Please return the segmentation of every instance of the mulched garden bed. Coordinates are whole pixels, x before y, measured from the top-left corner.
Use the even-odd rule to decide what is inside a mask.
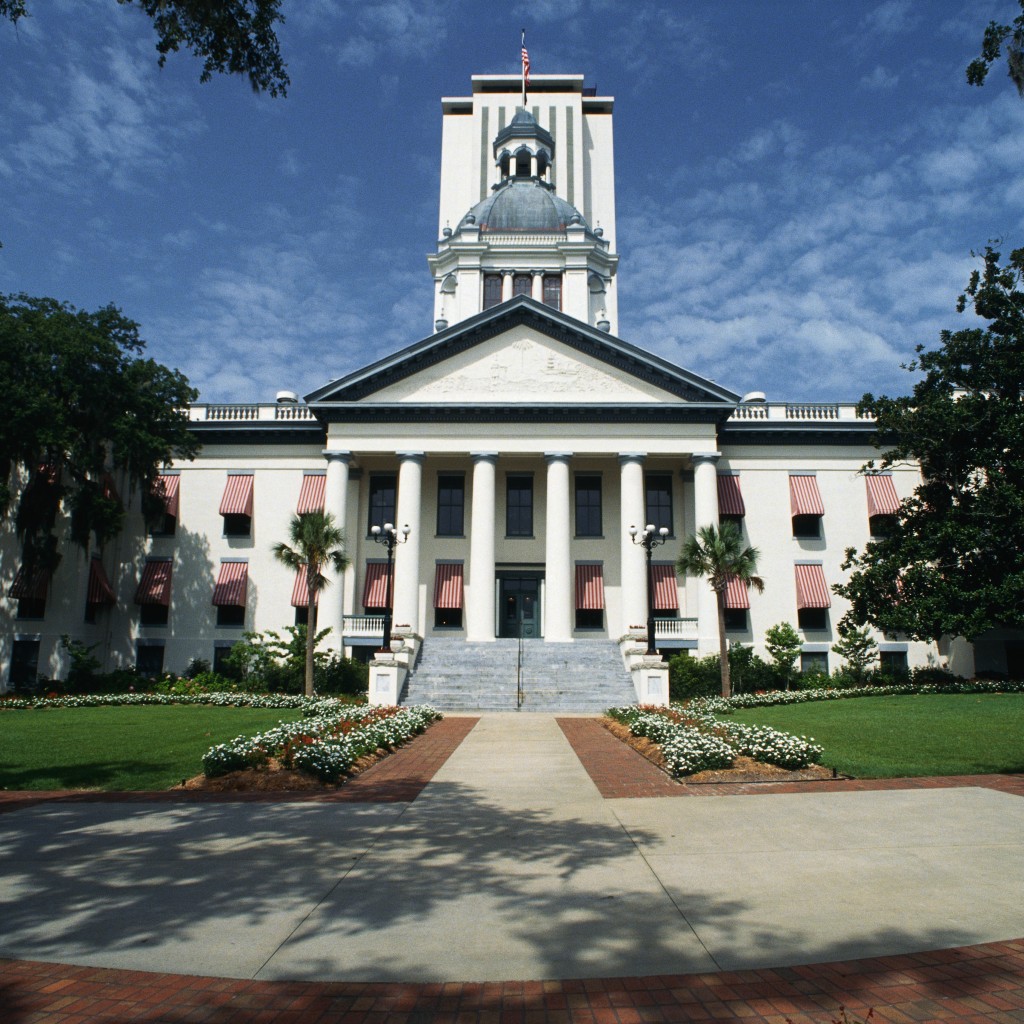
[[[737,756],[731,769],[711,769],[679,778],[679,783],[687,785],[771,782],[816,781],[835,778],[832,768],[815,765],[796,770],[788,770],[775,765],[758,762],[748,757]],[[669,775],[660,747],[647,738],[634,736],[626,725],[608,718],[601,718],[602,723],[607,730],[631,747],[660,769]]]

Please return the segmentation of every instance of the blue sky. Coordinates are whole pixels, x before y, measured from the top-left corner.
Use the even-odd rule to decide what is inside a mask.
[[[973,264],[969,253],[1000,237],[1007,249],[1024,245],[1024,106],[1000,66],[983,89],[967,87],[963,73],[989,21],[1019,14],[1012,0],[536,0],[499,6],[474,0],[285,0],[281,40],[292,83],[287,99],[256,97],[240,78],[199,84],[200,62],[180,53],[158,69],[151,25],[139,11],[108,0],[29,0],[33,18],[0,29],[0,291],[53,296],[90,309],[112,301],[140,323],[152,357],[184,371],[206,401],[270,401],[281,387],[304,393],[431,332],[432,301],[425,255],[435,246],[441,95],[468,95],[471,74],[517,71],[520,28],[525,25],[534,73],[582,72],[601,95],[615,95],[620,336],[739,392],[763,389],[771,400],[855,400],[867,391],[905,394],[913,379],[899,368],[919,342],[936,345],[940,330],[969,324],[953,307]]]

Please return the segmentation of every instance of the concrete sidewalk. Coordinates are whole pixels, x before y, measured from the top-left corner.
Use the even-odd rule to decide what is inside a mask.
[[[552,716],[485,715],[416,800],[410,804],[306,803],[51,803],[0,815],[0,957],[239,978],[386,981],[464,981],[640,976],[769,967],[1015,939],[1024,932],[1024,800],[983,788],[731,797],[727,800],[603,799]]]

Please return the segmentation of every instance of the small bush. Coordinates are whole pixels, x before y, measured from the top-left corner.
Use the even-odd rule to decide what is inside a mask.
[[[683,701],[695,697],[715,696],[721,693],[720,662],[718,656],[712,655],[701,658],[692,657],[684,653],[672,657],[669,661],[669,675],[670,697],[673,702]]]

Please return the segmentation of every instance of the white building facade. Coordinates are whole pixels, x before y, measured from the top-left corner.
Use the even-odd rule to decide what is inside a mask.
[[[98,552],[69,548],[52,579],[27,582],[19,576],[13,538],[5,538],[0,629],[0,685],[67,673],[62,634],[94,645],[105,666],[183,671],[195,657],[216,663],[245,630],[281,629],[303,617],[303,582],[273,558],[294,513],[322,507],[344,528],[352,567],[318,596],[317,628],[331,627],[328,644],[367,657],[381,644],[386,587],[385,552],[370,530],[389,522],[410,530],[395,550],[392,622],[404,645],[382,699],[397,699],[405,670],[437,639],[483,644],[518,635],[554,650],[597,638],[620,642],[618,657],[639,671],[651,595],[659,650],[718,653],[715,597],[704,580],[677,577],[673,568],[685,538],[701,526],[732,517],[759,552],[765,594],[729,591],[728,636],[763,653],[766,629],[790,621],[803,639],[804,667],[839,668],[832,646],[846,605],[831,592],[847,547],[862,548],[919,481],[913,467],[865,477],[874,426],[850,404],[770,403],[757,394],[746,398],[617,338],[612,100],[587,90],[582,76],[536,76],[524,111],[517,77],[474,76],[471,96],[443,99],[439,241],[428,262],[435,286],[433,334],[305,396],[261,405],[197,405],[189,415],[203,447],[197,459],[171,468],[161,480],[167,514],[156,533],[145,530],[136,496],[125,534]],[[941,662],[966,675],[975,669],[970,645],[935,645],[878,637],[888,668]],[[628,531],[648,524],[668,530],[647,574],[644,552]],[[997,644],[987,655],[997,670],[1007,651]]]

